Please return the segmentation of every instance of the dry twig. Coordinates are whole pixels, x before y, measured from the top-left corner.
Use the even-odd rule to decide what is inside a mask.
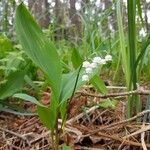
[[[104,149],[96,148],[89,147],[81,146],[77,146],[76,149],[89,150],[102,150]]]
[[[15,132],[11,131],[7,129],[1,128],[0,126],[0,130],[4,132],[6,132],[19,138],[25,141],[27,141],[25,142],[29,145],[27,146],[31,146],[30,142],[28,141],[26,137],[19,134]]]
[[[139,113],[135,116],[133,117],[119,122],[113,123],[109,125],[105,126],[95,130],[88,134],[81,136],[83,137],[87,137],[94,134],[98,133],[100,131],[105,130],[109,128],[111,128],[118,125],[124,124],[128,122],[132,121],[138,118],[143,116],[144,114],[149,113],[150,113],[150,110],[146,110],[144,111]]]
[[[122,142],[126,144],[135,146],[142,147],[142,145],[143,144],[139,143],[133,141],[127,140],[117,136],[105,134],[105,133],[100,132],[97,134],[103,137],[112,139],[118,141]],[[146,144],[147,147],[150,148],[150,144]]]
[[[133,95],[131,94],[145,95],[150,95],[150,90],[145,90],[140,89],[136,90],[127,92],[116,93],[112,93],[103,95],[99,94],[93,94],[85,92],[81,91],[83,92],[77,92],[84,96],[88,96],[92,97],[103,98],[104,99],[112,97],[124,96]]]
[[[131,137],[131,136],[135,136],[136,135],[144,132],[150,130],[150,125],[146,126],[143,127],[137,131],[124,137],[125,139]]]
[[[96,109],[100,107],[98,106],[94,106],[84,112],[72,118],[65,123],[70,124],[76,121],[77,120],[78,120],[84,116],[84,115],[92,112]]]
[[[143,149],[143,150],[147,150],[147,149],[144,138],[145,136],[145,132],[142,132],[141,135],[141,141]],[[142,128],[142,129],[145,128],[145,123],[143,121]]]

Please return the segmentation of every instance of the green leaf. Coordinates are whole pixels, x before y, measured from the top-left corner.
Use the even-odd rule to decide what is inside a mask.
[[[17,92],[22,88],[24,81],[24,79],[25,71],[19,71],[15,72],[9,75],[6,82],[0,89],[0,100],[2,100],[13,95],[13,94]]]
[[[0,59],[6,57],[7,53],[8,52],[12,50],[13,48],[11,41],[6,37],[1,35],[0,36]]]
[[[129,65],[130,72],[130,76],[129,85],[128,89],[131,90],[135,90],[137,89],[138,77],[137,68],[135,66],[136,62],[137,50],[137,46],[136,29],[136,0],[127,0],[127,4],[128,18],[128,35],[129,47],[128,45],[129,50],[130,66]],[[141,111],[140,97],[137,95],[131,95],[128,100],[127,111],[127,115],[129,118],[133,116],[136,112],[137,113]]]
[[[98,75],[96,75],[93,77],[92,78],[90,81],[95,88],[100,92],[104,94],[107,94],[108,92],[106,87],[104,83],[100,78]]]
[[[67,113],[68,107],[68,103],[69,102],[65,101],[60,105],[60,111],[62,120],[62,124],[64,124],[67,118]]]
[[[51,108],[46,108],[38,106],[38,114],[40,118],[41,122],[42,120],[43,125],[47,127],[49,129],[54,129],[56,119],[55,115],[56,116],[54,112],[53,112]]]
[[[0,111],[7,112],[5,113],[10,113],[15,115],[26,116],[36,116],[37,114],[38,113],[25,112],[26,111],[22,112],[16,111],[11,109],[5,108],[3,108],[5,107],[0,105]]]
[[[25,75],[24,79],[26,83],[30,85],[37,93],[39,90],[38,86],[36,85],[28,75]]]
[[[142,47],[141,51],[136,60],[135,64],[135,68],[137,68],[137,67],[139,63],[139,62],[143,60],[143,57],[146,52],[147,47],[150,45],[150,34],[147,38],[146,37],[142,43]]]
[[[82,61],[83,61],[81,56],[79,52],[75,47],[72,52],[72,57],[71,57],[74,68],[76,69],[81,65]]]
[[[142,23],[143,28],[144,26],[144,21],[142,15],[142,6],[140,2],[140,0],[136,0],[136,2],[138,13]]]
[[[15,21],[15,27],[17,35],[18,38],[21,44],[27,55],[31,58],[33,62],[41,68],[48,77],[52,89],[55,95],[57,101],[59,99],[61,80],[61,69],[60,60],[57,52],[55,47],[53,43],[49,41],[37,24],[29,12],[26,8],[22,2],[17,8],[16,10]]]
[[[122,65],[125,76],[126,82],[127,87],[129,87],[130,74],[129,70],[130,72],[129,67],[129,58],[128,53],[126,49],[126,43],[125,39],[124,30],[122,18],[124,17],[122,17],[121,8],[121,1],[119,0],[117,2],[117,10],[116,8],[117,14],[117,20],[118,28],[119,36],[120,50],[122,61]]]
[[[136,37],[136,0],[129,0],[127,1],[128,7],[127,5],[128,13],[128,32],[129,46],[130,62],[130,89],[131,89],[133,85],[133,89],[134,91],[137,87],[137,77],[136,68],[134,67],[136,60],[136,42],[137,44],[136,40],[137,42]],[[132,77],[133,75],[133,78],[131,78]]]
[[[16,93],[18,94],[14,94],[12,97],[21,99],[25,101],[28,101],[39,106],[44,107],[46,107],[44,105],[39,102],[38,101],[35,97],[30,96],[26,94],[20,93]]]
[[[65,144],[63,144],[63,150],[71,150],[71,148]]]
[[[56,122],[56,118],[58,112],[59,114],[59,102],[55,100],[54,94],[52,92],[51,99],[51,103],[49,108],[46,108],[38,106],[38,114],[40,118],[40,119],[44,125],[48,128],[52,130],[54,130]]]
[[[61,103],[62,103],[71,97],[71,96],[73,92],[77,77],[78,73],[79,73],[79,75],[75,91],[81,89],[79,88],[87,82],[83,82],[82,79],[82,77],[85,73],[85,71],[83,67],[80,72],[79,72],[79,68],[73,72],[68,74],[64,74],[62,77],[62,87],[61,85],[62,89],[61,97],[60,100],[61,98]],[[93,73],[94,74],[89,75],[89,78],[93,80],[90,80],[94,83],[93,84],[95,83],[95,85],[98,89],[99,90],[104,93],[108,92],[107,91],[107,90],[102,80],[101,81],[99,77],[99,79],[96,77],[99,72],[98,70],[100,69],[96,69]],[[96,83],[94,82],[98,82],[99,83]],[[93,78],[94,77],[96,78]]]
[[[71,97],[71,96],[73,92],[76,81],[77,75],[79,71],[79,69],[77,69],[77,70],[73,72],[68,74],[64,74],[62,77],[62,87],[61,85],[62,89],[61,98],[61,103],[62,103]],[[82,69],[79,74],[78,82],[77,83],[76,90],[78,90],[81,86],[85,84],[86,83],[81,80],[83,73],[83,69]]]
[[[106,108],[110,108],[115,109],[118,102],[116,100],[112,100],[108,99],[107,100],[99,104],[100,107]]]

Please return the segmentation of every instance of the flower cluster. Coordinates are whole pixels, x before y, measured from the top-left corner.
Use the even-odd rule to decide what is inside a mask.
[[[107,62],[112,60],[112,56],[110,55],[106,55],[105,58],[98,57],[94,57],[91,63],[88,61],[84,61],[83,64],[83,68],[85,68],[85,73],[82,77],[82,81],[89,81],[89,74],[90,74],[94,71],[92,70],[96,68],[100,65],[102,65],[107,63]]]

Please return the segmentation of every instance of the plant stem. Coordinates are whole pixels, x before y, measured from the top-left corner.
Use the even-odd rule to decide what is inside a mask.
[[[59,143],[60,137],[59,130],[58,126],[59,126],[58,122],[59,114],[59,108],[58,108],[57,112],[56,116],[57,114],[56,119],[55,131],[54,135],[55,139],[55,149],[53,150],[59,150]]]
[[[54,144],[55,146],[54,137],[54,130],[51,130],[51,136],[52,146],[52,150],[54,150],[55,149]]]

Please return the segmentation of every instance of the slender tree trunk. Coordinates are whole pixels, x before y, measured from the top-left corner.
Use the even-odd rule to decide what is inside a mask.
[[[56,27],[56,31],[55,32],[56,36],[55,34],[56,40],[60,40],[62,37],[62,33],[63,35],[61,27],[63,20],[63,14],[61,13],[62,11],[61,4],[60,0],[55,0],[55,13]]]
[[[75,6],[76,0],[70,0],[70,19],[74,27],[73,28],[73,32],[74,32],[72,36],[75,37],[81,37],[82,35],[82,28],[81,23],[79,19],[79,15],[78,17],[77,12]]]
[[[49,26],[50,19],[49,6],[48,0],[41,0],[42,2],[42,14],[43,14],[39,21],[40,26],[46,28]]]
[[[143,10],[144,8],[144,12],[145,22],[147,33],[150,33],[150,23],[149,25],[148,20],[147,11],[150,10],[150,2],[148,3],[147,4],[146,0],[144,0],[143,5],[144,5]]]
[[[3,18],[2,27],[3,31],[7,33],[8,31],[8,2],[4,0],[3,1]]]
[[[102,27],[103,29],[102,30],[106,32],[106,33],[108,36],[110,32],[109,29],[109,25],[108,27],[109,23],[108,16],[107,19],[106,17],[102,23]],[[105,10],[107,10],[111,7],[112,3],[110,0],[106,0],[108,1],[104,0],[102,1],[104,4]]]
[[[38,23],[41,27],[46,28],[49,26],[50,18],[49,9],[49,5],[48,0],[28,0],[28,6],[30,10],[31,11],[38,22]]]

